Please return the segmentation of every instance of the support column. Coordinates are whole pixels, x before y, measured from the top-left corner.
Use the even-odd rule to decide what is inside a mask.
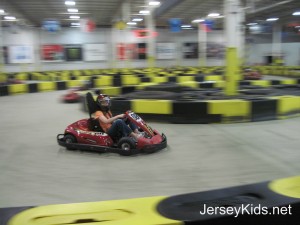
[[[3,46],[3,37],[2,22],[0,18],[0,74],[4,73],[4,62],[3,53],[4,55]]]
[[[198,40],[199,58],[199,66],[203,66],[202,67],[206,66],[207,54],[206,56],[207,46],[207,33],[203,28],[199,22],[198,27]]]
[[[279,24],[274,23],[273,25],[272,42],[272,64],[275,65],[282,65],[282,56],[283,58],[282,51],[281,29],[281,25]]]
[[[226,52],[226,67],[225,80],[226,78],[225,87],[225,95],[237,95],[237,83],[239,71],[238,50],[238,41],[237,37],[239,34],[239,19],[238,19],[240,11],[239,12],[240,4],[240,0],[224,0],[224,4],[225,26],[225,31],[227,43]]]
[[[156,59],[155,54],[156,56],[155,42],[156,44],[155,36],[153,35],[155,32],[155,28],[154,24],[153,17],[154,8],[150,7],[149,8],[150,13],[149,14],[145,16],[146,27],[149,32],[150,35],[149,36],[147,39],[147,63],[148,67],[155,67],[155,63]],[[148,5],[149,1],[150,0],[145,0],[145,4]]]

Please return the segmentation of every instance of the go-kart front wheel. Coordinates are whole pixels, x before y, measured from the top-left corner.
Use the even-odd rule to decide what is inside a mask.
[[[77,141],[75,137],[71,134],[68,134],[64,136],[64,139],[65,143],[69,144],[76,143],[77,143]],[[71,150],[75,150],[75,149],[70,147],[66,147],[66,149]]]
[[[124,137],[120,139],[118,143],[118,147],[120,150],[120,154],[126,156],[128,156],[134,154],[134,151],[136,147],[136,143],[135,142],[132,138],[128,137]]]

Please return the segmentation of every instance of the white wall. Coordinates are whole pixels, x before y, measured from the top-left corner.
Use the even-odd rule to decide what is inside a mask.
[[[112,30],[108,28],[97,28],[95,32],[86,33],[77,28],[65,28],[57,33],[50,33],[38,28],[34,28],[18,29],[17,32],[13,32],[8,28],[2,28],[2,35],[3,39],[2,42],[3,46],[20,45],[32,45],[34,49],[35,64],[8,64],[4,65],[4,72],[36,71],[59,70],[86,69],[91,69],[131,67],[147,67],[147,60],[133,60],[129,62],[117,61],[113,60],[114,50],[113,46],[117,43],[121,42],[134,43],[146,42],[146,40],[134,36],[132,32],[116,30]],[[88,43],[107,43],[107,61],[79,62],[44,62],[40,60],[40,46],[43,44],[85,44]],[[171,42],[177,45],[176,59],[172,60],[156,60],[156,66],[161,67],[165,67],[178,65],[183,66],[199,66],[199,59],[183,59],[182,52],[183,43],[188,42],[198,42],[198,31],[194,30],[184,30],[178,33],[173,33],[166,29],[157,29],[158,35],[155,42]],[[259,44],[254,42],[248,49],[246,55],[248,55],[247,61],[249,64],[264,63],[264,56],[270,54],[272,50],[271,44],[265,43]],[[285,61],[287,65],[299,65],[300,58],[299,54],[300,48],[300,43],[283,43],[282,48],[285,55]],[[225,45],[223,31],[214,31],[207,34],[207,41],[222,43]],[[215,59],[207,58],[207,66],[220,66],[225,65],[225,59]]]

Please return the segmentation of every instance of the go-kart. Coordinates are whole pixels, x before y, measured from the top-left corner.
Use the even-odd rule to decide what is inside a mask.
[[[139,153],[152,153],[167,147],[167,138],[163,133],[161,134],[156,130],[151,128],[142,118],[132,111],[125,112],[124,120],[128,120],[137,125],[139,129],[144,135],[137,140],[136,140],[131,137],[111,137],[101,129],[98,121],[91,116],[96,111],[96,103],[91,93],[89,91],[86,96],[87,107],[89,111],[90,118],[82,119],[71,124],[65,129],[64,134],[57,134],[57,140],[59,145],[65,147],[69,150],[81,150],[101,152],[111,152],[118,153],[121,155],[131,155]]]
[[[247,80],[260,80],[262,77],[261,73],[255,70],[251,69],[244,69],[244,79]]]

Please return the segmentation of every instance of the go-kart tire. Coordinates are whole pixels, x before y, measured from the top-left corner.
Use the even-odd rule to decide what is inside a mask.
[[[64,141],[67,143],[77,143],[77,141],[75,137],[75,136],[72,135],[72,134],[68,134],[64,136]],[[74,148],[66,147],[67,150],[76,150]]]
[[[136,148],[136,144],[134,140],[132,138],[128,137],[124,137],[120,139],[117,145],[120,150],[120,155],[127,156],[134,154],[134,149]]]

